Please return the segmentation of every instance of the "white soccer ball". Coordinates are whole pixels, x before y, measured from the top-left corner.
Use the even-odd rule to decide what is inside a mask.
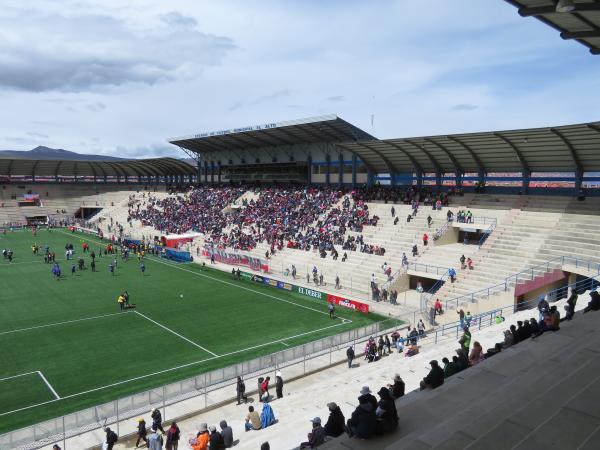
[[[184,297],[183,294],[180,294],[180,298],[183,298]]]

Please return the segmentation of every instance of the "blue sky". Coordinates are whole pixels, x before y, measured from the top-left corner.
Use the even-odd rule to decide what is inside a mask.
[[[501,0],[277,1],[122,0],[84,1],[7,0],[0,12],[0,149],[29,149],[40,144],[83,152],[138,157],[178,154],[166,141],[168,137],[333,113],[382,138],[401,137],[566,124],[599,120],[600,59],[575,42],[563,41],[556,31],[531,18],[520,18],[515,8]]]

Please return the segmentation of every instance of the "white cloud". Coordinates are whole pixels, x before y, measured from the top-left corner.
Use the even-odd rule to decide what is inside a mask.
[[[166,138],[198,132],[333,113],[382,138],[552,125],[598,119],[596,99],[590,92],[600,92],[600,58],[591,56],[583,46],[561,40],[556,31],[532,19],[521,18],[514,7],[498,0],[422,0],[413,3],[402,0],[277,2],[273,0],[175,0],[167,2],[156,0],[64,0],[60,2],[10,0],[0,13],[0,148],[28,147],[27,132],[48,135],[45,145],[77,150],[86,141],[85,152],[135,156],[154,156],[178,151],[166,143]],[[371,114],[376,115],[372,129]]]

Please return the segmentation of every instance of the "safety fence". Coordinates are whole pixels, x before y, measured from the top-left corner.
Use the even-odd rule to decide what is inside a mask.
[[[600,263],[575,257],[561,256],[552,259],[544,263],[536,265],[507,277],[501,282],[497,284],[471,293],[466,295],[445,300],[445,308],[451,305],[457,308],[459,304],[469,302],[474,302],[478,300],[489,299],[491,295],[507,291],[519,283],[533,280],[537,277],[556,269],[562,269],[563,266],[570,265],[579,268],[583,268],[593,273],[600,275]]]
[[[151,408],[163,409],[163,420],[175,419],[166,415],[166,407],[186,399],[199,398],[204,400],[197,412],[208,406],[207,395],[219,389],[230,387],[233,394],[238,376],[249,378],[286,368],[286,378],[298,377],[332,364],[335,352],[344,351],[347,347],[367,338],[396,329],[404,323],[401,319],[388,319],[271,354],[200,374],[194,377],[172,383],[62,416],[0,435],[0,449],[10,449],[23,450],[36,449],[74,437],[110,425],[116,424],[117,435],[120,421],[127,420],[149,412]]]

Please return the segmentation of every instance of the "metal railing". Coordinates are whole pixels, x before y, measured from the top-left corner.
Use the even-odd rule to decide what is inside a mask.
[[[512,304],[498,307],[478,315],[473,316],[467,324],[467,320],[451,322],[440,326],[428,333],[428,337],[433,337],[435,344],[445,336],[458,336],[465,325],[472,329],[480,329],[495,324],[495,320],[497,316],[537,307],[541,297],[547,298],[549,302],[554,302],[566,298],[570,288],[576,291],[591,290],[596,289],[600,284],[600,272],[599,274],[556,289],[551,290],[539,295],[536,299],[516,304]]]
[[[456,308],[462,302],[473,302],[477,299],[489,299],[490,295],[502,292],[506,292],[511,287],[521,282],[533,280],[535,277],[548,272],[552,269],[562,268],[565,264],[570,264],[576,267],[582,267],[591,272],[595,272],[600,275],[600,263],[595,262],[575,257],[564,256],[560,256],[543,263],[524,270],[509,276],[499,283],[489,287],[473,292],[469,294],[445,300],[445,307],[448,308],[448,305],[455,303]]]
[[[483,232],[481,237],[478,243],[478,247],[480,248],[495,229],[497,225],[496,221],[491,224],[489,228]]]
[[[193,377],[105,403],[0,435],[0,449],[15,449],[22,450],[37,449],[88,432],[102,428],[102,426],[116,424],[116,430],[119,435],[119,422],[147,413],[152,408],[163,408],[163,420],[172,419],[166,416],[165,407],[184,400],[196,397],[204,397],[203,406],[197,409],[200,411],[208,406],[207,395],[218,389],[231,386],[233,396],[238,375],[247,378],[273,372],[288,367],[288,379],[293,375],[291,366],[296,367],[294,376],[302,376],[308,372],[320,369],[332,363],[332,353],[371,336],[397,329],[403,323],[400,319],[392,318],[324,338],[268,355],[259,357],[230,366],[203,373]]]

